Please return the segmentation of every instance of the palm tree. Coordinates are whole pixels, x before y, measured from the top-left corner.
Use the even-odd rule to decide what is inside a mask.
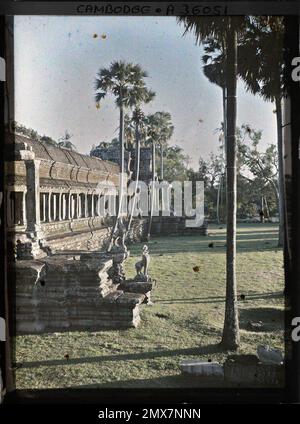
[[[115,61],[107,68],[100,69],[95,80],[95,98],[96,104],[99,108],[100,101],[104,99],[108,94],[114,95],[116,104],[120,111],[119,126],[120,161],[121,173],[120,190],[118,214],[114,229],[112,233],[113,235],[117,228],[119,218],[122,210],[122,206],[124,183],[124,173],[125,169],[124,162],[124,153],[125,149],[124,142],[124,109],[133,107],[140,102],[143,102],[145,98],[145,93],[148,92],[146,88],[144,79],[148,76],[146,72],[138,64],[126,63],[122,61]]]
[[[128,224],[127,228],[127,232],[129,231],[132,222],[134,209],[137,195],[137,191],[139,182],[140,164],[140,154],[141,136],[144,135],[145,137],[146,125],[146,118],[138,103],[137,103],[132,115],[132,122],[135,127],[135,190],[134,190],[132,207]],[[145,91],[145,95],[144,100],[145,103],[149,103],[154,97],[156,93],[149,91]]]
[[[236,270],[236,205],[237,201],[236,192],[236,152],[237,148],[236,143],[236,103],[237,65],[237,36],[244,29],[246,22],[246,18],[242,17],[210,17],[200,18],[187,16],[178,18],[179,22],[183,22],[185,26],[185,32],[190,31],[194,33],[197,43],[201,43],[206,40],[214,38],[219,45],[224,45],[226,58],[225,69],[226,86],[227,90],[226,127],[226,155],[227,177],[227,221],[226,266],[226,296],[225,315],[222,341],[222,345],[228,349],[237,349],[240,343],[237,301]]]
[[[284,186],[283,163],[283,145],[282,122],[282,100],[285,91],[284,74],[284,57],[283,52],[284,26],[282,17],[256,17],[251,19],[246,32],[244,34],[242,42],[239,48],[239,54],[243,57],[239,64],[239,74],[245,83],[248,90],[253,94],[262,96],[264,100],[274,102],[275,105],[277,124],[278,176],[279,198],[278,204],[279,214],[279,227],[278,246],[283,246],[284,222]]]
[[[172,123],[171,116],[170,112],[159,111],[148,116],[148,130],[149,134],[148,143],[152,144],[155,143],[160,149],[160,179],[163,180],[164,176],[163,164],[164,154],[164,150],[166,147],[169,140],[172,136],[174,131],[174,127]]]
[[[154,206],[154,202],[159,200],[154,198],[156,194],[155,187],[155,181],[157,180],[156,165],[156,146],[160,146],[161,170],[161,180],[163,180],[163,157],[164,149],[167,145],[168,140],[170,139],[172,135],[174,130],[174,126],[172,125],[171,116],[169,112],[159,111],[147,116],[147,135],[146,144],[152,146],[152,185],[151,206],[150,217],[148,229],[148,239],[150,238],[152,222]]]
[[[134,143],[135,132],[134,128],[134,124],[132,118],[129,114],[126,113],[124,116],[124,133],[126,141],[126,145],[127,145],[129,149],[131,149]]]
[[[146,145],[152,145],[152,178],[151,197],[150,220],[149,218],[148,232],[147,239],[149,240],[151,233],[152,222],[154,206],[155,198],[155,192],[156,170],[156,144],[159,139],[159,131],[157,125],[157,120],[155,114],[147,115],[147,134]]]

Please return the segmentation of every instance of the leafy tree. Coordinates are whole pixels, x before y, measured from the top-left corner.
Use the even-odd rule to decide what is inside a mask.
[[[100,142],[97,146],[93,145],[92,148],[91,153],[93,150],[102,149],[108,149],[112,147],[116,147],[119,146],[119,142],[118,138],[113,138],[110,142],[104,141]]]
[[[248,125],[243,124],[237,131],[239,165],[240,171],[246,170],[246,172],[250,172],[254,178],[252,185],[252,189],[254,193],[258,192],[260,197],[265,197],[267,192],[269,192],[268,197],[270,197],[270,189],[273,193],[277,206],[277,211],[279,211],[280,204],[280,200],[278,177],[279,170],[278,161],[278,153],[275,144],[270,144],[263,152],[259,147],[262,137],[262,131],[253,129]]]
[[[189,170],[188,165],[190,159],[188,155],[186,155],[181,147],[177,146],[167,146],[165,149],[164,172],[164,179],[169,182],[176,181],[174,180],[181,181],[188,181]],[[158,173],[160,170],[160,164],[158,167]]]
[[[283,246],[284,212],[284,186],[283,163],[283,145],[282,122],[282,101],[285,91],[284,58],[284,28],[283,17],[274,17],[252,17],[243,36],[243,38],[239,51],[242,58],[239,64],[239,74],[245,83],[248,90],[252,93],[262,96],[264,100],[274,102],[277,121],[278,170],[279,220],[279,230],[278,245]]]
[[[43,144],[48,145],[57,146],[58,144],[57,142],[50,137],[45,135],[42,136],[41,135],[39,139]]]
[[[22,135],[29,138],[34,141],[38,141],[43,143],[43,144],[47,145],[57,146],[57,142],[50,137],[45,135],[41,136],[37,131],[31,128],[29,128],[23,125],[18,123],[17,121],[13,121],[11,126],[13,131],[18,134]]]

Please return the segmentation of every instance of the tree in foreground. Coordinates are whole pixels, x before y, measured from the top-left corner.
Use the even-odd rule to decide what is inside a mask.
[[[222,345],[227,349],[233,350],[237,349],[240,343],[239,326],[237,302],[236,263],[236,219],[237,197],[237,185],[236,162],[237,152],[236,133],[237,101],[236,97],[237,93],[237,37],[244,29],[248,19],[241,17],[209,17],[201,18],[188,16],[178,18],[179,22],[183,23],[185,27],[185,32],[190,32],[194,33],[197,43],[202,43],[212,38],[216,40],[219,45],[224,45],[225,59],[225,77],[227,94],[226,109],[226,158],[227,180],[227,225],[226,258],[226,294],[225,315],[222,341]]]

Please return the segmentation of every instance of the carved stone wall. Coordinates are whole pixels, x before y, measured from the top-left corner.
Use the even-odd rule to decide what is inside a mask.
[[[139,306],[144,300],[144,295],[137,293],[128,293],[118,289],[118,285],[114,284],[108,276],[108,271],[112,265],[112,260],[105,255],[89,253],[77,255],[57,255],[37,261],[17,261],[12,267],[10,271],[16,274],[15,302],[16,334],[30,334],[57,331],[66,331],[81,330],[88,331],[107,328],[115,329],[135,327],[140,323]]]
[[[119,180],[119,166],[113,163],[84,155],[66,149],[53,146],[48,146],[38,141],[34,141],[22,136],[9,133],[7,137],[8,153],[5,168],[7,186],[5,195],[7,200],[7,226],[8,242],[13,252],[16,247],[18,251],[17,259],[35,259],[45,257],[43,246],[54,249],[96,248],[105,247],[105,242],[111,223],[109,217],[110,205],[115,203],[117,209]]]

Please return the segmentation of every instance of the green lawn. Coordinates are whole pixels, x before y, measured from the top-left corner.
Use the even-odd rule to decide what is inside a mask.
[[[219,343],[221,339],[224,314],[225,272],[225,227],[210,226],[208,237],[174,237],[153,239],[149,244],[151,256],[150,275],[157,280],[157,286],[153,295],[153,306],[144,306],[141,313],[142,321],[138,328],[120,331],[81,332],[46,334],[38,336],[18,336],[16,343],[16,361],[23,365],[16,370],[17,388],[107,387],[166,387],[191,386],[199,384],[196,378],[180,376],[179,363],[182,358],[197,358],[224,361],[228,353],[221,350]],[[283,349],[284,304],[283,289],[283,262],[282,251],[277,248],[277,226],[272,224],[249,224],[238,226],[237,278],[239,295],[244,294],[246,299],[239,301],[241,340],[240,353],[255,353],[257,345],[261,343]],[[130,246],[131,256],[126,265],[127,276],[133,276],[134,264],[142,249],[142,243]],[[249,331],[246,326],[249,320],[262,321],[264,325],[263,331]],[[194,266],[199,266],[199,272],[192,271]],[[209,242],[214,242],[214,248],[208,248]],[[63,358],[67,353],[70,359]]]

